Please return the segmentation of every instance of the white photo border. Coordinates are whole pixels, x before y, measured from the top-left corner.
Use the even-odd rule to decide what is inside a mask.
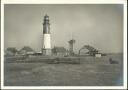
[[[1,0],[1,89],[127,89],[127,0]],[[124,26],[123,30],[124,28],[123,37],[123,60],[124,58],[123,65],[124,63],[123,68],[123,86],[4,86],[4,4],[123,4],[124,10],[123,15],[124,13],[123,22]]]

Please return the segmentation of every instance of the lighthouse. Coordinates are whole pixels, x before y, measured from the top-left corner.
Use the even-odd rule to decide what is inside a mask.
[[[51,36],[50,29],[49,16],[47,15],[44,16],[43,25],[43,43],[42,54],[45,55],[51,55]]]

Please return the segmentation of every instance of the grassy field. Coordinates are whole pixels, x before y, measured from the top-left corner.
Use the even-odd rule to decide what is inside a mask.
[[[112,54],[100,58],[90,57],[81,57],[81,63],[79,64],[67,64],[63,63],[57,64],[48,64],[39,62],[33,63],[6,63],[5,61],[4,84],[6,86],[103,86],[118,86],[123,85],[123,76],[122,74],[123,68],[122,62],[123,64],[123,55],[121,54]],[[115,60],[119,62],[119,64],[110,64],[109,61],[110,56],[113,60]]]

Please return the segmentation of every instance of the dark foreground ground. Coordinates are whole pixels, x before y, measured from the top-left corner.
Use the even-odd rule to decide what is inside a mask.
[[[66,64],[62,63],[58,64],[48,64],[40,62],[32,63],[5,63],[4,84],[6,86],[103,86],[118,86],[123,85],[123,68],[122,70],[123,64],[122,66],[123,60],[123,55],[121,54],[114,54],[106,56],[100,58],[90,57],[81,57],[81,63],[79,64]],[[119,64],[110,64],[109,61],[110,56],[113,60],[115,60],[119,62]]]

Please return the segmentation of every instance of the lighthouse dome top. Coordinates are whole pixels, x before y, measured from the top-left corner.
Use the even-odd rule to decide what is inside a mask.
[[[46,14],[44,17],[44,19],[49,19],[49,16]]]

